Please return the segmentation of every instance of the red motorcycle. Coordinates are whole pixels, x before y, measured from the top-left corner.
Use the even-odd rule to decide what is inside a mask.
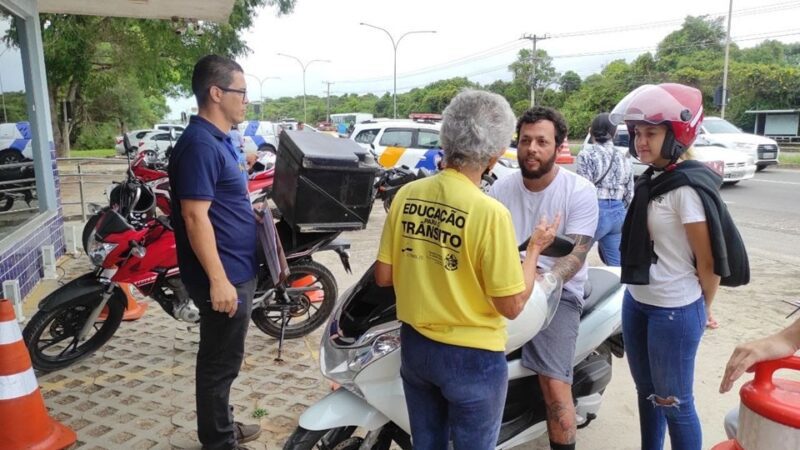
[[[96,226],[90,234],[87,252],[96,269],[62,286],[41,301],[36,312],[24,329],[23,336],[29,350],[34,368],[44,371],[58,370],[89,356],[112,337],[120,325],[128,301],[118,283],[128,283],[136,287],[140,293],[153,299],[174,319],[194,324],[199,321],[199,312],[180,279],[173,230],[165,216],[153,217],[153,195],[149,187],[134,179],[120,185],[120,208],[107,208],[101,213]],[[259,267],[257,288],[251,318],[260,330],[279,339],[304,336],[323,324],[333,308],[337,295],[337,285],[334,277],[328,269],[310,258],[318,250],[335,250],[339,255],[345,268],[349,270],[348,243],[334,241],[341,232],[315,233],[297,232],[280,220],[276,225],[292,273],[284,284],[275,287],[264,263]],[[145,222],[141,227],[133,226],[134,221]]]
[[[138,180],[150,186],[154,193],[157,208],[165,215],[169,215],[171,211],[170,188],[166,162],[160,159],[154,150],[145,150],[138,153],[133,161],[129,161],[128,178]],[[254,166],[254,170],[248,177],[248,189],[251,203],[263,203],[270,195],[274,178],[274,155],[261,155]],[[104,208],[114,208],[119,206],[121,184],[117,184],[109,193],[109,205],[103,207],[97,204],[92,204],[93,213],[89,218],[82,231],[82,241],[84,249],[88,248],[89,243],[88,239],[90,234],[95,228]],[[134,223],[134,226],[141,226],[141,223]],[[127,152],[128,156],[133,152]]]

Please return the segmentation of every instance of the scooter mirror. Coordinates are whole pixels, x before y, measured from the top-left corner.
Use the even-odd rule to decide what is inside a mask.
[[[541,254],[541,256],[554,257],[562,257],[571,253],[574,247],[575,243],[574,239],[564,235],[557,235],[552,244],[545,249]],[[520,252],[525,251],[529,242],[530,238],[528,238],[519,245],[518,249]]]
[[[170,127],[169,134],[170,141],[174,141],[176,140],[176,136],[175,129]]]

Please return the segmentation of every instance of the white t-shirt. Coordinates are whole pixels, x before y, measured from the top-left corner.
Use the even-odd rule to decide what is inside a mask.
[[[518,245],[529,238],[542,217],[551,222],[559,212],[561,216],[561,221],[557,232],[561,234],[573,234],[594,237],[598,221],[598,206],[596,189],[588,180],[560,167],[556,176],[549,186],[539,192],[531,192],[524,186],[521,172],[516,172],[495,182],[490,189],[489,194],[505,205],[511,213]],[[585,262],[576,275],[564,284],[564,289],[579,298],[583,299],[584,285],[588,276],[588,267]],[[540,257],[537,263],[548,271],[558,258]]]
[[[649,269],[650,285],[629,285],[628,290],[637,301],[659,307],[680,307],[693,303],[701,296],[702,290],[695,266],[693,253],[689,243],[684,224],[707,221],[701,198],[691,186],[682,186],[650,201],[648,207],[648,229],[654,244],[654,256]]]

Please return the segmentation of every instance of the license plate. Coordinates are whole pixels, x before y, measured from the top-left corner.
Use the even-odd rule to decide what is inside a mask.
[[[762,154],[762,155],[764,159],[774,159],[775,157],[775,153],[773,152],[766,152]]]

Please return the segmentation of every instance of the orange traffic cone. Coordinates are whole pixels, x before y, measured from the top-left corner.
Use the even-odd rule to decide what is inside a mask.
[[[127,297],[127,305],[123,317],[123,321],[132,321],[137,320],[143,316],[149,304],[137,302],[131,291],[132,286],[128,283],[119,283],[119,285]]]
[[[123,292],[127,299],[127,302],[122,321],[133,321],[137,320],[143,316],[146,310],[149,305],[145,303],[138,303],[131,292],[131,284],[127,283],[117,283]],[[100,320],[104,320],[107,316],[107,306],[101,313],[98,318]]]
[[[10,301],[1,298],[0,303],[0,423],[6,424],[0,436],[0,449],[9,450],[53,450],[66,448],[75,443],[77,438],[74,431],[49,417],[31,363],[30,357],[24,342]]]

